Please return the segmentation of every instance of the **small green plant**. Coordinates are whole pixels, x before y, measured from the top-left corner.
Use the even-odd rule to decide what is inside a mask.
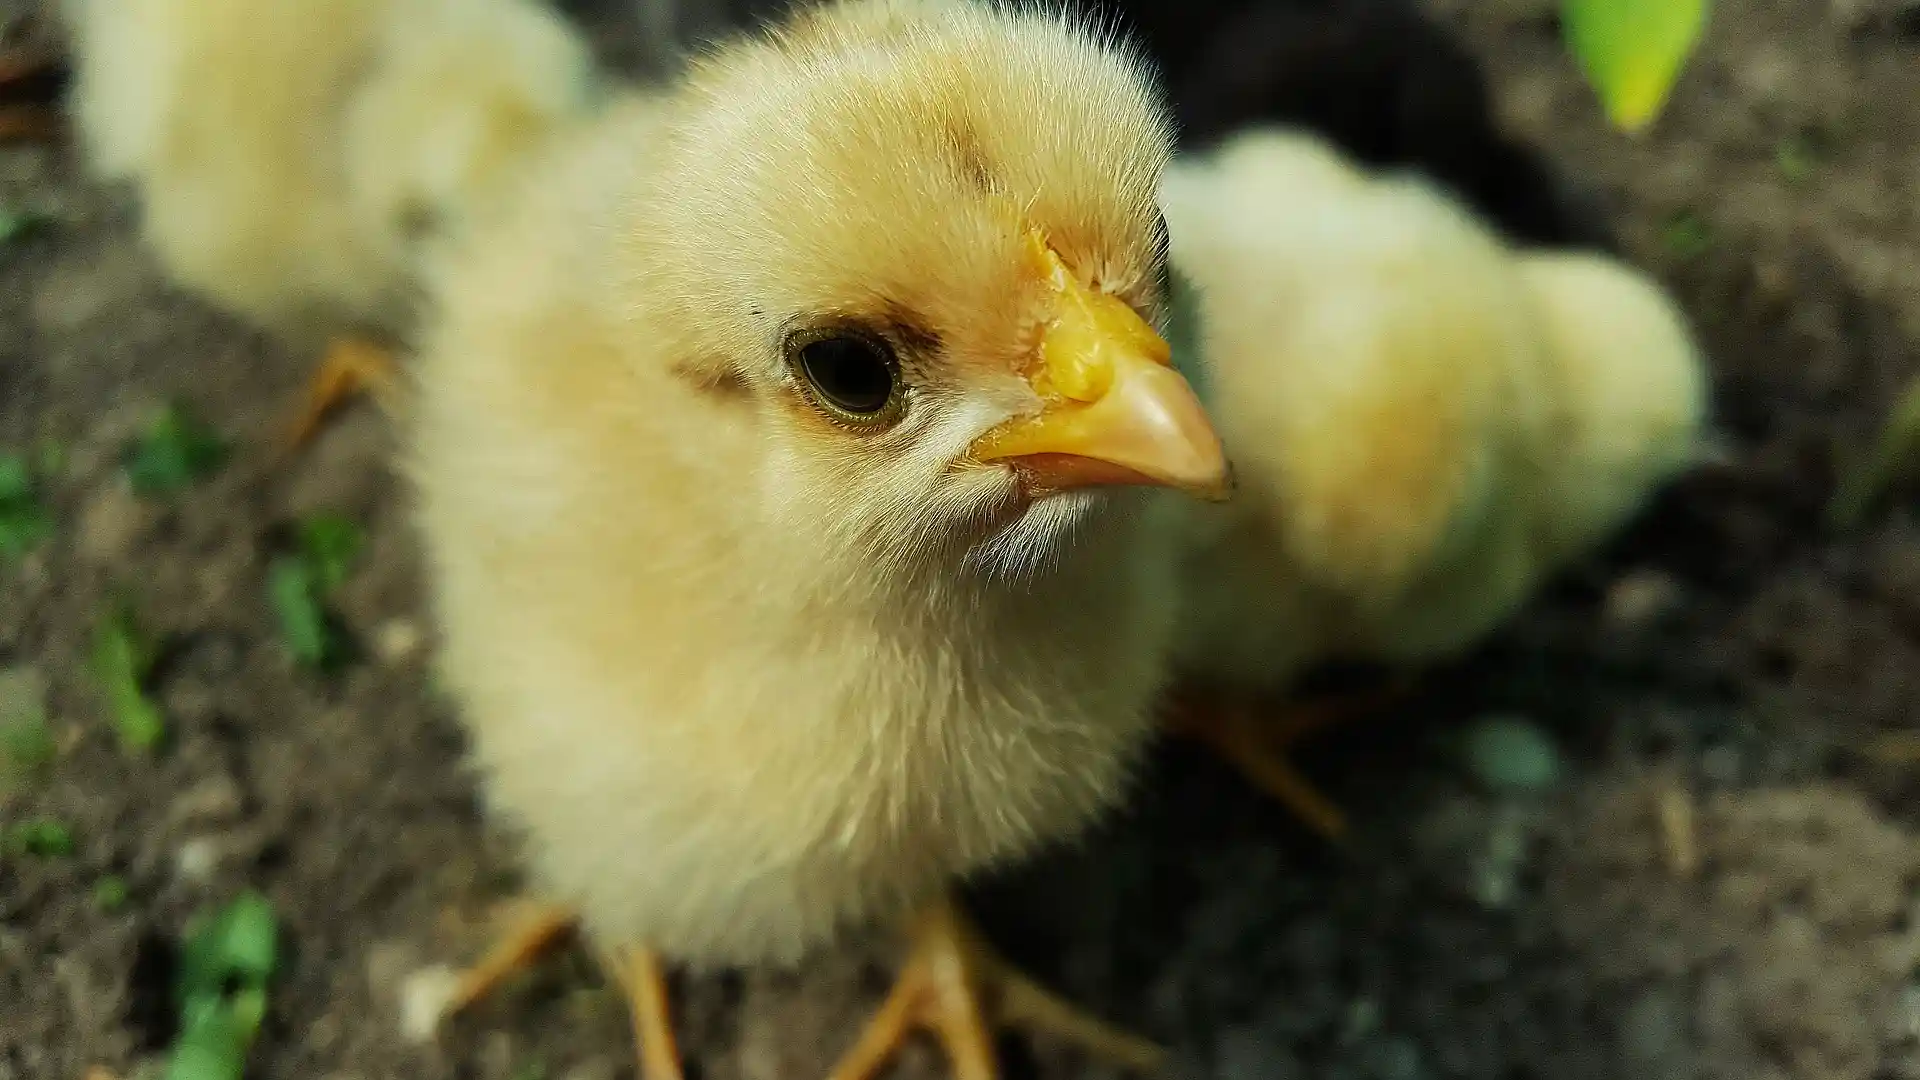
[[[72,830],[64,823],[50,817],[23,821],[8,828],[4,834],[4,848],[8,854],[16,856],[26,855],[41,858],[66,858],[77,850]]]
[[[125,907],[129,899],[130,892],[126,880],[117,876],[110,875],[99,878],[94,884],[91,893],[92,902],[95,908],[104,913],[114,913]]]
[[[1679,260],[1690,261],[1699,258],[1712,249],[1714,242],[1713,229],[1706,220],[1693,211],[1683,211],[1673,215],[1664,222],[1661,231],[1661,242],[1663,247]]]
[[[0,244],[10,243],[55,222],[53,216],[35,208],[8,206],[0,206]]]
[[[155,648],[137,626],[130,608],[122,602],[112,606],[96,626],[90,665],[106,696],[111,721],[124,748],[143,753],[153,752],[166,737],[164,715],[146,694],[146,681],[155,658]]]
[[[26,457],[6,453],[0,456],[0,558],[17,561],[36,548],[53,533],[53,518],[40,500],[34,471]]]
[[[175,997],[180,1017],[179,1034],[169,1057],[165,1080],[239,1080],[267,1007],[267,988],[278,963],[278,923],[271,904],[259,894],[246,893],[221,910],[198,917],[187,927]]]
[[[347,658],[347,641],[328,610],[327,597],[344,583],[364,543],[363,529],[343,515],[322,512],[302,520],[296,529],[294,550],[273,559],[268,568],[268,598],[278,620],[284,642],[296,662],[312,670],[325,672],[337,669]]]
[[[177,492],[215,472],[224,465],[231,453],[228,443],[183,406],[176,403],[165,407],[149,429],[127,449],[123,464],[128,480],[135,491],[144,495],[162,495]]]
[[[1907,386],[1895,403],[1874,443],[1841,471],[1836,489],[1826,508],[1827,525],[1837,531],[1851,530],[1863,522],[1888,487],[1910,474],[1920,454],[1920,378]]]
[[[1708,15],[1708,0],[1562,0],[1562,18],[1567,46],[1616,127],[1630,134],[1642,131],[1657,118],[1704,31]]]

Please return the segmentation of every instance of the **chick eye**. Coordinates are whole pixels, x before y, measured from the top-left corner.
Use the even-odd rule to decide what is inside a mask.
[[[852,420],[870,424],[887,418],[899,407],[900,390],[897,365],[893,353],[883,341],[861,334],[840,331],[796,337],[789,345],[790,361],[817,399],[830,410]]]

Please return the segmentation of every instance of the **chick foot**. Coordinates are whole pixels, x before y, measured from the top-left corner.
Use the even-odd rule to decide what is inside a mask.
[[[921,913],[915,923],[911,952],[890,993],[853,1048],[837,1063],[828,1080],[870,1080],[887,1064],[916,1026],[927,1028],[935,1035],[952,1064],[955,1080],[998,1080],[992,1034],[999,1025],[1052,1034],[1078,1044],[1090,1053],[1144,1073],[1156,1070],[1165,1057],[1161,1048],[1085,1014],[1023,975],[991,949],[951,900],[943,900]]]
[[[397,402],[400,384],[397,363],[392,350],[364,339],[342,337],[331,344],[308,387],[305,400],[289,429],[285,448],[294,451],[310,441],[327,415],[348,398],[363,391],[369,391],[383,407],[391,412]]]
[[[620,950],[606,962],[629,1001],[642,1080],[685,1080],[670,1022],[666,976],[658,955],[648,948],[630,947]],[[537,907],[522,924],[502,938],[477,964],[462,973],[441,1015],[448,1018],[496,992],[509,977],[541,959],[577,931],[577,916],[564,908],[545,906]]]
[[[1205,742],[1256,787],[1279,802],[1330,843],[1343,843],[1350,829],[1345,813],[1293,766],[1286,754],[1293,745],[1316,733],[1374,712],[1405,695],[1406,686],[1395,684],[1382,690],[1312,702],[1294,702],[1275,711],[1261,711],[1243,702],[1192,698],[1181,702],[1170,724],[1174,731]]]

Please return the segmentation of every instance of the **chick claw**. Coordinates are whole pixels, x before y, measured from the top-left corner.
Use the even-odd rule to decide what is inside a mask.
[[[296,450],[311,440],[328,414],[346,399],[363,390],[370,391],[383,408],[391,412],[398,398],[399,380],[396,359],[390,349],[363,339],[342,337],[331,344],[308,387],[305,401],[288,431],[286,449]]]
[[[1081,1045],[1089,1052],[1144,1073],[1156,1070],[1165,1058],[1161,1048],[1086,1015],[1014,969],[990,948],[950,900],[943,900],[922,912],[915,924],[911,953],[891,992],[856,1043],[830,1074],[829,1080],[870,1080],[897,1052],[915,1026],[930,1028],[949,1057],[956,1080],[999,1080],[993,1052],[993,1028],[998,1024],[1051,1033]],[[981,998],[986,990],[995,991],[995,1015],[990,1023]]]
[[[642,1080],[684,1080],[668,1012],[668,994],[664,970],[657,954],[643,947],[628,947],[618,951],[608,963],[629,1000]],[[560,907],[539,906],[521,925],[497,942],[479,962],[462,974],[443,1015],[450,1016],[466,1009],[496,991],[505,980],[552,950],[577,929],[577,915]]]
[[[1344,812],[1305,778],[1286,756],[1289,747],[1314,733],[1347,722],[1401,698],[1408,688],[1399,682],[1377,691],[1314,702],[1295,702],[1274,713],[1262,713],[1244,704],[1191,698],[1180,703],[1170,726],[1177,732],[1205,742],[1257,788],[1281,803],[1323,838],[1334,843],[1344,843],[1350,828]]]

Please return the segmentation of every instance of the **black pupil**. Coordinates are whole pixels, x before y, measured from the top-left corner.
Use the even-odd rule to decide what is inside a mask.
[[[875,343],[856,337],[834,337],[812,342],[801,349],[801,360],[807,377],[817,390],[835,406],[853,414],[871,414],[882,411],[892,398],[894,383],[893,371],[882,348]]]

